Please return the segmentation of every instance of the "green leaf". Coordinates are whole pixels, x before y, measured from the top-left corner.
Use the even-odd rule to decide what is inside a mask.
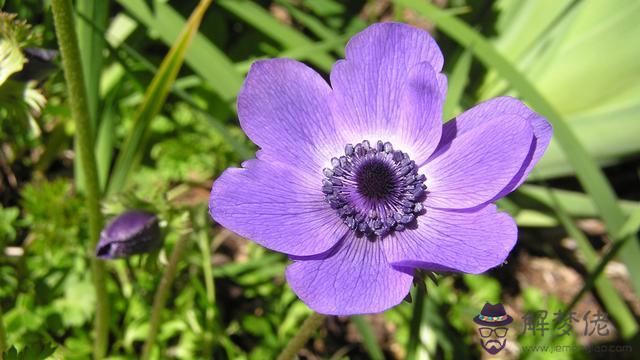
[[[369,355],[371,359],[376,360],[380,360],[384,359],[384,355],[381,349],[378,344],[377,340],[372,329],[370,325],[364,316],[357,315],[351,317],[351,321],[355,324],[359,332],[363,339],[363,344]]]
[[[102,69],[104,44],[103,35],[97,32],[95,28],[106,28],[109,11],[109,2],[106,0],[77,0],[76,10],[78,19],[76,22],[76,27],[78,35],[78,42],[86,86],[87,94],[87,99],[92,127],[93,132],[97,131],[98,123],[99,92]]]
[[[575,1],[563,0],[552,2],[530,2],[500,1],[497,5],[501,12],[498,22],[498,35],[492,42],[498,51],[523,73],[527,75],[533,85],[564,118],[593,157],[601,166],[615,164],[640,151],[640,144],[632,134],[639,132],[638,110],[640,106],[640,63],[636,60],[640,55],[640,46],[636,46],[640,33],[636,20],[640,15],[640,3],[630,3],[624,0],[598,1]],[[552,145],[547,151],[545,157],[537,167],[537,178],[573,175],[573,170],[568,160],[558,146]],[[510,83],[500,79],[496,69],[490,69],[479,92],[480,99],[484,99],[510,92]],[[607,54],[605,62],[601,54]],[[628,131],[620,132],[625,127]]]
[[[0,204],[0,252],[4,247],[5,241],[9,242],[14,240],[16,236],[17,220],[20,214],[20,209],[15,207],[5,207]]]
[[[549,188],[543,186],[533,185],[522,185],[515,193],[509,196],[510,199],[514,200],[521,206],[529,208],[533,207],[538,208],[546,212],[554,207],[557,201],[569,215],[573,217],[596,217],[598,214],[598,210],[593,201],[589,196],[583,193],[565,190]],[[640,202],[624,200],[621,200],[617,202],[626,216],[640,210]],[[538,203],[544,206],[543,208],[537,207],[535,203]],[[531,200],[535,202],[531,204]]]
[[[5,38],[0,38],[0,86],[2,86],[11,75],[21,70],[26,60],[18,46]]]
[[[313,44],[313,41],[294,29],[279,22],[267,11],[258,5],[252,2],[244,0],[222,0],[217,3],[269,37],[278,42],[287,49]],[[317,53],[314,57],[309,59],[311,63],[328,72],[331,68],[335,60],[333,57],[325,53]]]
[[[614,164],[640,152],[640,144],[637,140],[637,136],[640,132],[640,123],[639,119],[640,103],[626,107],[616,108],[592,114],[577,115],[567,120],[572,130],[581,143],[585,145],[590,155],[602,166]],[[537,166],[534,174],[532,174],[531,179],[537,179],[571,175],[575,172],[568,160],[567,156],[557,142],[552,142],[543,158]]]
[[[457,107],[459,107],[461,98],[468,80],[472,59],[472,52],[469,50],[465,50],[456,63],[448,80],[448,89],[443,110],[443,120],[446,121],[453,118],[456,114]]]
[[[187,52],[185,61],[187,65],[203,78],[224,101],[232,101],[236,96],[242,84],[242,77],[235,69],[232,63],[226,55],[201,34],[196,34],[193,40],[193,44]],[[162,1],[154,1],[151,9],[145,0],[117,0],[121,5],[139,21],[152,31],[158,34],[164,43],[170,45],[176,43],[177,35],[185,25],[183,17],[166,3]]]
[[[104,102],[104,109],[101,115],[101,119],[97,133],[96,144],[96,160],[100,187],[103,192],[107,184],[115,143],[115,128],[117,115],[115,110],[117,98],[119,94],[119,87],[106,96]]]
[[[640,231],[640,209],[638,209],[632,213],[622,227],[618,236],[624,238],[628,237],[632,237],[632,236]]]
[[[210,4],[212,0],[202,0],[192,14],[173,46],[163,60],[158,71],[154,77],[145,94],[143,102],[135,115],[134,127],[125,141],[116,161],[113,174],[109,186],[110,193],[121,190],[124,186],[131,170],[139,160],[144,143],[145,136],[150,123],[160,111],[184,61],[187,50],[195,35],[206,10]]]
[[[302,0],[302,3],[312,11],[319,15],[324,17],[332,15],[338,15],[344,13],[345,9],[345,5],[338,1],[330,0]]]
[[[324,25],[319,19],[297,8],[288,0],[278,0],[278,3],[282,4],[291,14],[293,18],[294,18],[321,39],[326,41],[337,38],[340,36],[333,30]],[[333,48],[340,56],[344,57],[344,44],[341,43]],[[352,32],[347,35],[353,35]]]
[[[25,36],[24,33],[29,31],[29,26],[24,22],[15,20],[17,15],[0,12],[0,86],[2,86],[9,77],[22,69],[26,59],[22,53],[21,48],[22,42]]]
[[[96,31],[96,27],[101,28],[106,27],[108,12],[108,1],[104,0],[78,0],[76,3],[76,31],[78,38],[78,45],[83,69],[87,103],[89,112],[89,118],[91,127],[90,133],[95,136],[99,126],[99,108],[100,98],[99,94],[100,80],[102,71],[104,42],[100,33]],[[80,168],[79,162],[74,162],[74,174],[78,188],[84,191],[84,179],[83,174]],[[99,169],[105,165],[100,166],[101,157],[100,152],[96,151],[96,160]],[[104,189],[104,182],[101,180],[101,189]]]
[[[306,45],[286,50],[279,53],[277,57],[289,58],[304,61],[311,59],[320,51],[326,51],[336,47],[337,46],[343,47],[350,37],[348,34],[330,39],[313,43]],[[254,58],[248,60],[236,63],[235,68],[236,66],[237,71],[245,75],[249,70],[254,61],[259,59]]]
[[[134,60],[147,72],[151,74],[157,74],[158,68],[134,48],[123,42],[135,28],[136,23],[124,14],[119,14],[106,33],[107,47],[111,54],[116,58],[117,62],[113,64],[103,74],[104,80],[101,84],[103,96],[106,102],[117,99],[114,96],[117,87],[121,86],[123,77],[127,75],[139,89],[146,87],[141,81],[138,74],[130,69],[125,58],[118,52],[121,50]],[[254,151],[234,137],[226,127],[223,120],[211,114],[208,108],[211,105],[199,103],[184,88],[178,86],[181,80],[176,78],[175,84],[171,88],[171,93],[184,101],[206,119],[209,123],[235,151],[242,160],[253,157]],[[112,143],[113,132],[111,128],[112,124],[110,117],[116,116],[111,110],[112,106],[106,105],[103,120],[107,124],[101,124],[98,136],[98,160],[104,158],[102,162],[99,161],[99,169],[107,170],[110,164],[111,152],[107,146]],[[307,56],[315,50],[315,46],[310,49],[293,49],[290,57]],[[326,47],[331,44],[320,44],[316,45]],[[246,63],[246,70],[248,71],[250,63]],[[192,75],[190,79],[200,79]]]

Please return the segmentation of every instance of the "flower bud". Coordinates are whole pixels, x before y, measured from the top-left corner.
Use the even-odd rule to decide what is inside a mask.
[[[57,66],[54,61],[58,54],[58,50],[38,48],[25,48],[22,49],[27,61],[23,66],[22,70],[16,73],[12,77],[13,80],[25,82],[33,80],[37,81],[41,81],[47,78],[51,73],[57,69]]]
[[[96,248],[96,256],[103,259],[112,259],[128,257],[137,254],[148,253],[158,249],[162,244],[162,240],[160,232],[158,219],[154,214],[138,210],[132,210],[119,215],[106,226],[101,233],[99,242]]]

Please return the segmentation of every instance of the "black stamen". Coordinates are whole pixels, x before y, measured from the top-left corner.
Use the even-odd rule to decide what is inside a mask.
[[[325,200],[349,228],[363,235],[382,237],[393,231],[403,231],[424,209],[422,203],[426,195],[425,175],[417,173],[417,166],[406,153],[394,149],[390,142],[377,141],[373,147],[365,140],[355,145],[349,144],[345,146],[344,156],[331,158],[331,167],[323,170],[322,190],[325,195]]]
[[[365,197],[376,200],[381,200],[386,198],[394,192],[396,187],[396,183],[393,171],[386,163],[375,160],[363,165],[356,175],[357,190]]]

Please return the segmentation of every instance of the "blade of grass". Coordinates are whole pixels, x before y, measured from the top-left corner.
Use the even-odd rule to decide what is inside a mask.
[[[247,23],[282,45],[285,49],[289,49],[307,45],[313,44],[313,41],[298,31],[277,21],[271,14],[259,5],[249,1],[243,0],[220,0],[218,4],[240,18]],[[317,54],[308,60],[323,70],[329,72],[335,60],[333,57],[323,52]]]
[[[544,189],[544,187],[533,185],[523,185],[518,190],[507,198],[502,199],[496,203],[504,209],[504,201],[509,199],[512,204],[516,205],[515,209],[506,208],[520,226],[535,227],[554,227],[560,225],[555,216],[549,214],[554,205],[551,197],[548,193],[552,192],[554,197],[563,207],[567,214],[573,218],[598,217],[598,212],[590,198],[586,195],[582,193],[557,189]],[[618,236],[623,238],[632,235],[637,232],[640,227],[640,216],[635,213],[640,214],[640,202],[621,200],[619,204],[625,214],[630,216],[623,228]],[[638,218],[632,219],[633,216]]]
[[[94,135],[98,127],[98,116],[100,79],[102,70],[104,42],[102,35],[94,31],[92,27],[85,21],[80,21],[80,15],[96,26],[102,28],[106,28],[109,5],[108,0],[77,0],[76,15],[79,21],[76,22],[80,52],[87,92],[87,99],[92,127],[92,131]]]
[[[250,158],[254,156],[254,151],[244,144],[236,140],[225,126],[222,120],[217,119],[213,116],[196,101],[189,93],[178,87],[174,84],[171,88],[171,93],[175,95],[189,105],[208,121],[208,123],[216,129],[240,157],[244,159]],[[123,50],[129,56],[134,59],[149,73],[154,74],[158,74],[158,68],[133,48],[124,43],[118,48],[114,48],[108,43],[107,48],[117,61],[122,67],[123,73],[128,75],[139,88],[144,88],[143,84],[138,78],[134,71],[130,69],[126,62],[118,52],[118,50]],[[180,80],[177,78],[176,83]]]
[[[78,36],[80,55],[82,63],[87,94],[87,101],[89,110],[90,130],[90,134],[94,139],[98,127],[99,83],[102,65],[102,59],[103,41],[88,27],[84,21],[76,21],[76,28]],[[94,24],[105,26],[107,21],[108,7],[108,1],[104,0],[78,0],[76,3],[77,8],[75,10],[77,15],[82,15]],[[76,184],[81,191],[84,191],[85,186],[83,173],[78,162],[74,163],[74,175]],[[74,149],[76,153],[79,152],[78,145],[74,143]]]
[[[513,194],[509,197],[523,207],[530,207],[538,204],[543,205],[545,211],[554,206],[553,197],[562,205],[564,210],[572,217],[596,217],[598,214],[598,210],[589,196],[583,193],[565,190],[551,188],[547,189],[543,186],[533,185],[523,185]],[[640,202],[621,200],[617,202],[626,216],[640,210]]]
[[[601,279],[601,275],[605,269],[607,264],[617,256],[618,251],[622,248],[622,244],[630,238],[616,243],[610,248],[600,260],[596,267],[588,273],[587,277],[580,291],[572,298],[567,307],[567,312],[574,308],[586,293],[592,290],[595,284]],[[608,286],[601,287],[603,288],[599,291],[606,291]],[[611,287],[608,288],[615,291],[615,289]],[[603,278],[605,275],[602,275]]]
[[[236,96],[242,84],[242,77],[235,69],[227,56],[201,34],[195,34],[192,45],[186,54],[185,63],[205,80],[222,100],[231,102]],[[144,0],[118,0],[119,4],[123,6],[130,14],[145,26],[157,33],[165,44],[170,45],[176,42],[177,36],[185,25],[185,19],[169,5],[164,2],[153,1],[153,11]]]
[[[480,34],[461,20],[448,14],[430,3],[414,0],[394,0],[394,2],[408,6],[435,23],[438,28],[463,46],[472,50],[474,54],[485,66],[495,69],[501,77],[505,78],[517,92],[527,100],[533,107],[537,111],[548,119],[554,127],[555,139],[561,147],[575,171],[578,179],[585,190],[592,198],[609,231],[613,236],[614,242],[623,240],[615,236],[624,224],[624,214],[617,202],[616,196],[602,171],[586,151],[584,147],[562,117],[553,107],[537,90],[526,77],[507,60]],[[640,243],[636,239],[625,244],[620,256],[632,275],[631,278],[636,294],[640,293],[640,256]]]
[[[340,35],[326,26],[317,18],[299,9],[293,5],[292,1],[288,0],[277,0],[278,3],[285,7],[294,19],[307,28],[323,41],[334,39]],[[334,48],[326,50],[334,50],[339,56],[344,57],[345,55],[344,46],[335,46]]]
[[[552,216],[545,212],[527,209],[523,209],[518,211],[517,215],[513,216],[518,226],[527,227],[557,227],[559,224],[556,218]]]
[[[212,0],[201,0],[189,19],[178,38],[165,57],[145,94],[143,102],[135,115],[134,127],[125,141],[122,149],[117,158],[109,185],[109,193],[120,191],[124,186],[130,172],[139,160],[141,149],[143,148],[146,132],[151,121],[160,111],[184,61],[187,49],[195,35],[203,17]]]
[[[96,144],[96,157],[100,187],[103,192],[106,189],[115,143],[114,139],[116,122],[116,114],[115,109],[120,87],[124,83],[120,82],[116,88],[109,93],[104,101],[104,109],[101,114],[101,119],[97,133]]]
[[[448,89],[443,110],[443,120],[447,121],[452,118],[455,114],[456,107],[458,107],[465,87],[468,79],[472,61],[472,51],[466,49],[457,61],[449,78]]]
[[[136,61],[145,70],[151,74],[158,74],[158,67],[149,61],[136,50],[119,39],[116,44],[112,44],[111,41],[107,40],[107,48],[110,53],[116,60],[120,67],[119,74],[116,79],[109,81],[114,83],[113,86],[106,87],[111,90],[120,83],[117,79],[121,79],[126,73],[138,88],[144,89],[145,86],[134,71],[130,67],[120,54],[118,50],[123,50],[128,56]],[[171,89],[171,93],[183,100],[207,120],[211,126],[215,128],[241,158],[246,159],[253,157],[254,153],[249,147],[235,139],[224,125],[223,121],[214,117],[205,109],[187,92],[175,85],[181,80],[177,78]],[[106,33],[100,29],[97,29],[100,33]]]
[[[638,326],[633,315],[608,278],[604,276],[599,276],[606,265],[613,257],[605,258],[599,261],[598,256],[585,235],[573,222],[561,205],[554,197],[552,193],[549,193],[554,202],[553,208],[557,217],[569,234],[575,241],[580,251],[583,255],[587,269],[591,272],[585,283],[585,287],[589,287],[589,281],[593,282],[600,297],[608,313],[617,324],[623,338],[628,339],[632,338],[638,331]],[[622,241],[614,242],[614,247],[620,249],[625,245]],[[575,305],[577,297],[570,305]],[[582,296],[580,291],[577,296]]]
[[[282,266],[282,257],[277,254],[269,254],[251,261],[239,263],[231,263],[214,268],[212,271],[213,276],[217,278],[236,278],[241,276],[244,274],[254,272],[266,267],[273,267]]]
[[[350,37],[348,34],[343,36],[338,36],[335,38],[306,45],[286,50],[278,54],[278,57],[283,57],[303,61],[311,59],[316,55],[318,51],[324,51],[329,50],[337,46],[343,47]],[[236,63],[235,66],[238,72],[245,75],[249,70],[253,62],[262,58],[254,58]]]
[[[373,331],[370,325],[364,317],[365,316],[356,315],[358,316],[352,316],[351,320],[355,325],[363,339],[363,344],[371,359],[376,360],[384,360],[384,355],[376,339]]]
[[[625,223],[621,228],[620,232],[618,236],[623,238],[632,237],[640,231],[640,208],[630,215]]]

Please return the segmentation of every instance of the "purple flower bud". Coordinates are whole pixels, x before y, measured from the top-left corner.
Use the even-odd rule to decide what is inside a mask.
[[[23,52],[28,61],[23,67],[22,70],[12,76],[13,80],[25,82],[32,80],[41,81],[45,79],[58,68],[54,61],[58,54],[58,50],[38,48],[24,48]]]
[[[158,219],[154,214],[138,210],[133,210],[123,213],[117,217],[103,229],[100,236],[100,240],[96,248],[96,256],[103,259],[113,259],[127,257],[137,254],[148,253],[158,249],[162,244],[162,240],[158,223]]]

